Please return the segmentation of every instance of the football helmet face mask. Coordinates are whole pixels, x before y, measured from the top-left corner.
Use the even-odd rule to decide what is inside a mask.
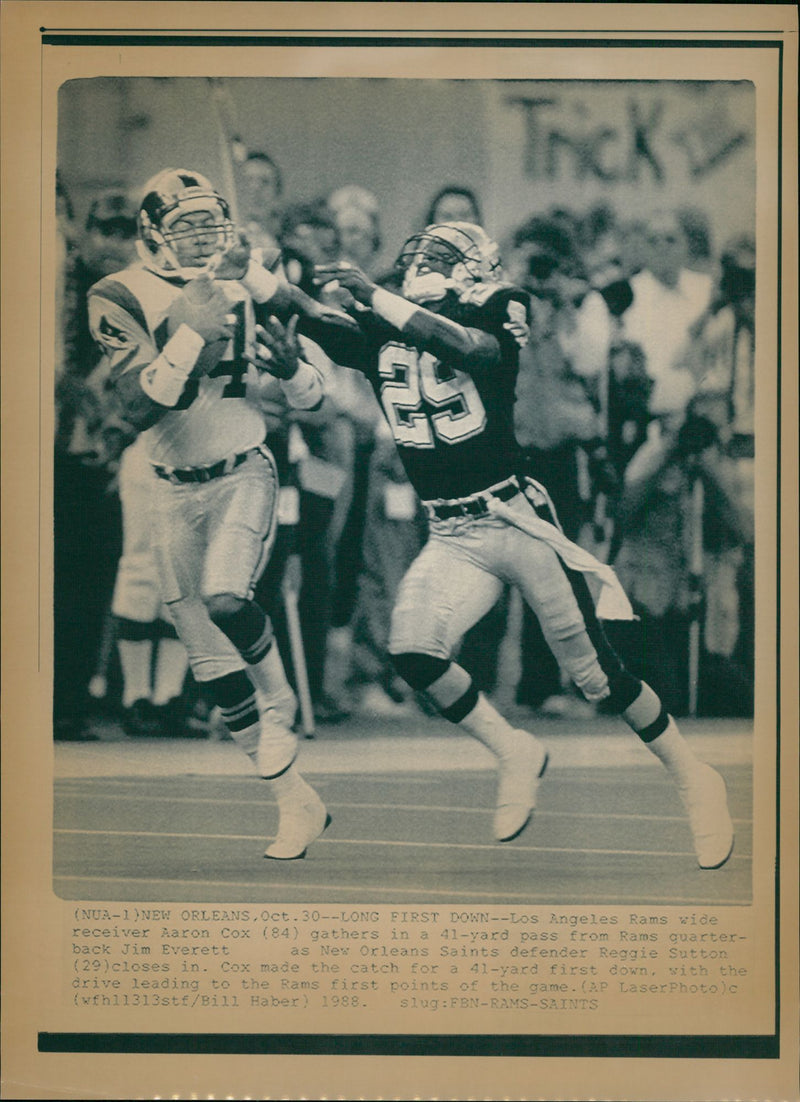
[[[228,203],[213,187],[207,178],[196,172],[180,169],[167,169],[153,177],[145,186],[145,194],[138,213],[138,250],[147,267],[169,277],[195,278],[202,271],[210,269],[217,258],[236,241],[235,228],[231,220]]]
[[[479,225],[463,222],[450,222],[430,225],[424,231],[409,238],[398,257],[397,266],[403,273],[402,294],[411,301],[421,304],[440,301],[452,290],[462,302],[468,297],[471,288],[478,283],[499,283],[503,278],[497,246]]]

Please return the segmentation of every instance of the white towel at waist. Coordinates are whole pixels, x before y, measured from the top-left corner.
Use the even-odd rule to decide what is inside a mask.
[[[523,512],[492,496],[487,502],[490,512],[533,537],[544,541],[554,549],[566,566],[584,574],[593,600],[598,618],[606,620],[633,620],[637,619],[626,593],[611,567],[571,541],[556,527],[538,516],[531,507]]]

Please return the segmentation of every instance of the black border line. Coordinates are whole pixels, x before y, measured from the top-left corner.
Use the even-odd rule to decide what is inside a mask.
[[[779,1055],[778,1035],[733,1036],[713,1035],[608,1035],[424,1034],[342,1034],[138,1033],[72,1033],[40,1032],[37,1051],[47,1053],[105,1053],[251,1055],[380,1055],[505,1057],[509,1056],[615,1058],[777,1059]]]
[[[358,37],[349,32],[347,36],[247,34],[242,36],[214,33],[206,35],[149,34],[135,33],[116,34],[102,33],[56,33],[42,32],[42,45],[51,46],[222,46],[245,47],[263,46],[286,47],[309,47],[344,46],[352,48],[441,47],[472,48],[476,46],[507,48],[588,48],[599,49],[615,47],[636,48],[760,48],[782,46],[782,37],[745,41],[709,39],[614,39],[606,38],[576,39],[520,37],[495,37],[487,39],[484,32],[477,38],[445,37],[430,37],[422,31],[419,37],[397,36],[393,37],[368,35]]]
[[[780,895],[781,695],[780,640],[782,361],[782,160],[784,71],[782,31],[772,39],[747,41],[692,39],[571,39],[487,38],[484,30],[475,38],[354,38],[350,36],[293,37],[209,35],[178,36],[174,35],[52,34],[41,28],[41,45],[64,46],[152,45],[317,46],[509,47],[756,48],[778,49],[777,234],[777,374],[776,383],[777,445],[776,468],[777,511],[776,552],[777,590],[776,613],[776,802],[775,831],[776,849],[775,894],[775,1025],[773,1034],[733,1035],[410,1034],[305,1034],[49,1032],[38,1031],[37,1048],[40,1053],[202,1054],[479,1056],[747,1059],[780,1059]]]

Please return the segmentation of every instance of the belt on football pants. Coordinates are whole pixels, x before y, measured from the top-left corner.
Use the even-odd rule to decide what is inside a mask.
[[[464,516],[479,517],[489,515],[490,511],[487,499],[493,497],[503,501],[508,501],[520,492],[520,487],[515,478],[488,489],[482,493],[460,499],[441,502],[442,503],[422,502],[429,517],[439,519],[448,519]]]
[[[252,448],[247,451],[232,456],[206,467],[172,468],[161,465],[153,464],[153,468],[157,476],[165,480],[176,484],[193,483],[205,483],[212,480],[230,473],[244,462],[258,448]]]

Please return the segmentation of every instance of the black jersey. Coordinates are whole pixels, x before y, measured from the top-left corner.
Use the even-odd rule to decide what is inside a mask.
[[[450,499],[468,496],[503,481],[521,470],[521,459],[513,428],[513,410],[519,346],[503,324],[527,318],[528,296],[521,290],[504,284],[494,288],[486,284],[484,302],[457,306],[444,315],[468,329],[478,329],[494,338],[493,352],[471,366],[470,371],[463,370],[455,354],[450,358],[440,350],[437,357],[419,342],[369,311],[359,314],[359,333],[316,323],[301,323],[301,328],[339,364],[361,370],[371,382],[391,429],[409,480],[422,500]]]

